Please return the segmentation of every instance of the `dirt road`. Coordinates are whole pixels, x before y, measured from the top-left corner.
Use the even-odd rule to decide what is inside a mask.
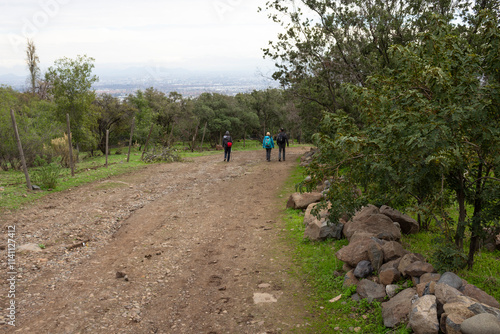
[[[265,162],[265,151],[233,152],[232,162],[222,162],[222,155],[195,158],[181,163],[151,165],[138,172],[109,179],[48,196],[26,209],[0,215],[3,234],[0,240],[1,255],[0,333],[274,333],[307,332],[304,289],[296,278],[291,278],[287,272],[291,262],[289,249],[281,239],[283,225],[278,219],[286,199],[277,197],[298,156],[306,151],[302,148],[289,148],[286,162]],[[15,260],[15,281],[8,281],[7,252],[8,226],[14,226],[17,247],[31,243],[45,247],[39,251],[17,249]],[[9,304],[15,300],[15,327],[9,325]],[[10,288],[15,288],[15,298],[8,298]]]

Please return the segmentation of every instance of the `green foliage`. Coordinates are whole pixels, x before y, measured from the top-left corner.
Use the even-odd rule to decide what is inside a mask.
[[[97,142],[96,137],[92,131],[97,119],[98,115],[92,105],[95,98],[95,93],[91,85],[99,79],[92,73],[94,59],[86,56],[77,56],[76,60],[65,57],[54,61],[54,67],[49,67],[45,75],[46,81],[50,83],[50,92],[53,97],[57,107],[56,111],[57,119],[64,124],[66,123],[66,114],[70,114],[70,120],[73,142],[83,149],[93,149]]]
[[[55,163],[50,164],[46,164],[34,170],[32,178],[32,183],[33,183],[39,186],[43,189],[55,189],[59,183],[59,179],[61,172],[61,167]]]
[[[467,265],[467,257],[464,253],[463,250],[459,249],[456,245],[441,239],[436,238],[435,241],[439,244],[439,248],[437,246],[431,256],[430,260],[434,267],[438,272],[456,272],[466,267]]]

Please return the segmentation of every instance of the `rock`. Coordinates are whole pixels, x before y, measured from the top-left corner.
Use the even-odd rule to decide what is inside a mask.
[[[435,295],[437,299],[440,303],[444,305],[450,301],[454,298],[460,296],[464,296],[461,292],[445,283],[440,283],[438,282],[435,287]]]
[[[16,250],[19,252],[41,252],[42,250],[39,246],[38,244],[33,243],[30,243],[19,246]]]
[[[369,276],[374,270],[374,269],[370,261],[369,261],[364,260],[359,262],[355,269],[353,273],[356,278],[365,278]]]
[[[384,262],[388,262],[402,257],[408,253],[399,242],[395,241],[390,241],[381,246],[384,254]]]
[[[469,307],[474,303],[466,298],[458,298],[451,302],[447,303],[443,305],[443,309],[445,313],[449,315],[454,315],[452,314],[458,315],[464,319],[470,318],[471,317],[475,315],[469,308]]]
[[[379,301],[383,301],[386,296],[385,288],[383,284],[378,284],[370,280],[364,279],[358,283],[357,292],[362,299],[366,299],[370,302],[375,301],[373,300]]]
[[[383,205],[380,209],[380,213],[385,215],[389,217],[393,221],[399,223],[401,229],[404,234],[414,234],[418,233],[419,229],[419,225],[417,221],[409,216],[401,213],[397,210],[387,206]]]
[[[329,238],[338,240],[342,238],[343,224],[339,223],[330,223],[329,225],[327,220],[323,219],[321,221],[316,219],[308,224],[304,232],[304,237],[312,241],[320,241],[325,240]]]
[[[459,289],[460,292],[469,297],[471,297],[477,300],[482,303],[495,308],[500,308],[500,304],[499,303],[496,299],[474,285],[470,284],[466,284]]]
[[[32,189],[32,190],[36,191],[40,191],[42,189],[38,186],[33,184],[31,185]]]
[[[398,258],[398,259],[387,262],[383,264],[380,268],[380,270],[389,269],[387,268],[392,268],[397,269],[401,260],[401,258]]]
[[[466,319],[457,314],[451,314],[443,317],[443,314],[441,318],[444,323],[444,325],[445,326],[441,326],[441,327],[443,331],[443,327],[444,327],[444,332],[447,334],[461,334],[461,324]]]
[[[268,303],[276,303],[277,301],[277,300],[272,294],[266,293],[254,293],[253,296],[253,300],[255,304]]]
[[[370,245],[367,250],[368,257],[374,270],[378,271],[382,265],[384,261],[384,254],[382,248],[379,244],[380,243],[377,242],[381,240],[375,240],[374,239],[375,243],[370,243]]]
[[[410,317],[409,324],[415,334],[438,334],[439,330],[439,323],[437,314],[437,310],[436,297],[431,295],[427,295],[420,298],[418,298],[412,306],[410,313]]]
[[[395,284],[388,284],[390,285],[386,285],[386,293],[389,298],[393,298],[397,293],[398,289],[399,291],[400,286]]]
[[[460,289],[462,285],[462,279],[455,274],[451,272],[445,272],[445,273],[441,275],[441,277],[438,282],[439,283],[443,283],[448,285],[456,289]]]
[[[500,323],[497,317],[491,314],[483,313],[484,314],[479,314],[467,319],[462,322],[460,329],[462,334],[496,334],[500,333]]]
[[[387,216],[379,214],[373,214],[371,215],[365,215],[359,218],[355,217],[344,225],[343,233],[350,242],[360,238],[374,237],[379,239],[391,241],[392,240],[399,240],[401,237],[401,233]]]
[[[319,203],[315,202],[308,205],[304,215],[304,226],[308,226],[309,224],[310,223],[318,220],[318,218],[311,213],[312,211]],[[326,220],[328,216],[328,207],[329,209],[331,207],[331,203],[329,203],[327,208],[323,209],[319,212],[320,217],[319,218],[320,221]]]
[[[391,328],[396,327],[402,323],[407,322],[408,318],[411,308],[412,304],[411,302],[412,298],[416,293],[415,289],[409,288],[402,291],[388,301],[381,304],[382,310],[382,314],[384,322],[384,326]]]
[[[428,283],[432,281],[436,282],[440,279],[441,275],[437,273],[426,273],[421,276],[420,277],[420,283]]]
[[[400,273],[397,269],[389,267],[390,268],[385,268],[380,270],[379,273],[379,280],[381,284],[388,285],[398,281],[401,277]]]
[[[354,270],[351,270],[347,272],[344,277],[343,286],[344,289],[351,286],[356,285],[360,282],[359,281],[354,274]]]
[[[404,269],[406,274],[412,277],[419,277],[426,273],[431,273],[435,271],[435,270],[432,265],[426,262],[419,261],[415,261],[417,262],[414,262],[409,265]]]
[[[406,268],[411,264],[418,261],[425,261],[422,255],[415,253],[408,253],[402,257],[400,262],[398,268],[402,276],[406,276]]]
[[[314,192],[308,193],[297,193],[299,192],[292,194],[289,198],[286,206],[287,208],[298,209],[305,209],[312,203],[318,202],[320,201],[322,197],[321,193]]]
[[[335,254],[338,259],[346,263],[351,267],[355,268],[359,262],[365,260],[369,260],[368,251],[376,242],[369,238],[364,238],[366,239],[361,239],[351,242],[346,246],[345,246],[338,251]]]

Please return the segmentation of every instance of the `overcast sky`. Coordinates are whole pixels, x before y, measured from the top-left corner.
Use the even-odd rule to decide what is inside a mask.
[[[20,75],[19,70],[25,68],[27,36],[34,40],[43,69],[54,64],[54,60],[64,57],[75,58],[78,54],[95,58],[96,69],[111,65],[163,66],[173,68],[180,67],[193,70],[230,69],[258,70],[262,67],[273,67],[263,61],[261,48],[267,47],[269,40],[275,39],[280,27],[267,18],[266,14],[257,12],[258,7],[265,7],[265,0],[82,0],[0,0],[0,75],[10,72]]]

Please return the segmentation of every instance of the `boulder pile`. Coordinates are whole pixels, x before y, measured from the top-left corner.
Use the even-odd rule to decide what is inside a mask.
[[[406,215],[388,206],[377,207],[372,205],[363,208],[350,220],[341,219],[337,222],[328,222],[327,209],[320,212],[319,219],[310,213],[319,200],[318,196],[307,195],[310,202],[307,206],[304,221],[306,226],[304,237],[313,240],[323,240],[327,238],[347,238],[350,243],[336,253],[337,258],[344,262],[344,288],[356,284],[356,293],[352,298],[381,301],[384,325],[390,329],[406,323],[416,334],[425,333],[429,334],[442,332],[447,334],[500,333],[500,305],[497,300],[480,289],[450,272],[438,274],[431,264],[420,254],[407,251],[400,243],[401,235],[415,233],[419,230],[418,222]],[[304,207],[303,197],[295,194],[290,197],[287,207],[298,207],[294,203],[300,202],[300,207]],[[412,279],[413,288],[400,284],[405,279]]]

